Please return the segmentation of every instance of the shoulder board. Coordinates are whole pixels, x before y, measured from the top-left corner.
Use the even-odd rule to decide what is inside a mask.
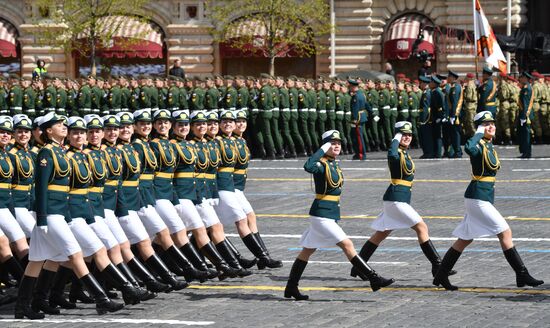
[[[68,157],[71,158],[75,155],[75,153],[71,151],[68,151],[67,154]]]
[[[189,141],[191,144],[195,144],[197,142],[195,140],[191,140]]]
[[[88,154],[92,152],[91,151],[90,149],[84,149],[83,152],[84,154]]]
[[[101,145],[100,149],[102,150],[106,150],[107,148],[108,147],[104,144],[102,145]]]
[[[123,146],[124,145],[120,144],[116,146],[116,148],[121,150],[122,148],[123,150]]]
[[[141,139],[137,138],[132,142],[142,144],[143,142]]]
[[[158,142],[161,140],[159,138],[155,138],[152,140],[150,140],[154,142]]]
[[[327,162],[328,158],[324,156],[322,157],[321,157],[319,161],[325,163]]]
[[[223,140],[224,139],[220,136],[216,136],[215,139],[219,140]]]
[[[17,154],[17,153],[19,149],[17,148],[13,148],[9,150],[9,153],[14,155]]]
[[[44,148],[49,149],[53,149],[53,145],[52,144],[48,144],[43,147]]]
[[[177,144],[178,143],[175,139],[171,139],[170,142],[171,143],[173,144]]]

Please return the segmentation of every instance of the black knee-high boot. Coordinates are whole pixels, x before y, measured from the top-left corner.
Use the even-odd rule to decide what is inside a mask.
[[[434,278],[438,271],[441,264],[441,258],[431,240],[429,240],[419,245],[421,248],[423,252],[426,257],[430,262],[432,265],[432,275]],[[456,274],[456,270],[450,270],[448,274],[450,276]]]
[[[211,241],[209,243],[203,246],[200,250],[209,260],[216,268],[218,270],[220,281],[228,277],[233,277],[231,278],[237,277],[237,270],[229,266],[218,252],[216,248]]]
[[[160,258],[156,254],[152,254],[147,260],[146,258],[145,264],[152,269],[155,273],[159,275],[163,282],[171,286],[172,290],[180,290],[188,287],[189,286],[187,282],[178,280],[173,273],[169,271],[169,270]]]
[[[128,262],[128,266],[139,278],[144,283],[148,290],[154,293],[161,292],[165,292],[171,289],[170,285],[161,282],[157,280],[141,262],[135,257]]]
[[[24,275],[21,279],[21,282],[18,291],[17,302],[16,300],[14,315],[15,319],[23,319],[26,317],[31,320],[44,319],[44,314],[36,312],[31,308],[31,300],[34,286],[37,280],[37,278]]]
[[[208,268],[203,258],[199,254],[195,248],[191,243],[187,243],[180,247],[180,250],[193,265],[196,268],[207,273],[207,279],[212,279],[218,276],[218,274],[216,270]]]
[[[16,258],[12,256],[10,256],[7,260],[2,263],[2,264],[6,269],[12,276],[15,279],[19,282],[20,282],[24,274],[24,270]]]
[[[126,277],[133,287],[135,287],[139,292],[140,300],[143,301],[149,300],[155,298],[157,295],[154,293],[148,291],[140,286],[137,280],[128,266],[123,262],[120,263],[116,265],[116,266],[121,273]]]
[[[228,245],[224,239],[223,241],[215,245],[219,253],[222,257],[231,267],[235,269],[238,276],[243,277],[248,276],[252,274],[252,272],[248,270],[243,268],[230,249]]]
[[[283,265],[282,261],[278,260],[271,259],[270,253],[269,252],[259,232],[255,233],[253,233],[254,238],[258,243],[267,256],[270,258],[269,265],[266,264],[267,267],[272,268],[278,268],[283,266]]]
[[[359,252],[359,256],[366,262],[368,262],[370,258],[379,246],[373,243],[368,240],[363,246]],[[350,274],[350,276],[354,277],[358,277],[359,273],[355,267],[352,267]],[[361,276],[359,277],[363,280],[367,280],[369,279],[365,276]]]
[[[77,278],[75,274],[73,273],[71,277],[71,287],[69,293],[69,301],[76,304],[77,301],[81,301],[79,302],[86,304],[91,304],[95,303],[94,299],[86,294],[84,291],[84,287],[82,284],[81,280]]]
[[[48,300],[49,290],[57,272],[44,269],[42,269],[36,283],[35,288],[33,292],[33,299],[31,303],[31,307],[36,313],[41,311],[47,314],[54,315],[60,314],[60,310],[54,306],[50,306]]]
[[[49,302],[51,306],[59,306],[65,309],[72,309],[76,308],[76,304],[68,301],[65,297],[65,293],[64,292],[66,284],[69,278],[73,276],[73,272],[71,269],[61,266],[59,268],[55,276],[52,287],[50,291]]]
[[[162,247],[163,246],[153,243],[153,248],[155,252],[166,266],[169,270],[177,276],[185,276],[184,272],[182,269],[176,262]]]
[[[80,278],[80,280],[85,287],[95,300],[97,313],[101,315],[110,312],[115,312],[120,310],[124,308],[124,304],[118,303],[111,300],[107,297],[107,295],[101,286],[92,274],[88,274]]]
[[[371,288],[374,291],[376,291],[383,287],[391,285],[395,280],[393,279],[387,279],[378,275],[360,256],[357,255],[350,260],[350,261],[360,274],[358,275],[366,276],[370,282]]]
[[[530,275],[521,258],[515,247],[513,247],[503,252],[505,257],[508,262],[516,274],[516,281],[517,287],[531,286],[533,287],[538,286],[544,283],[544,281],[536,279]]]
[[[117,269],[118,268],[111,263],[100,272],[103,276],[118,290],[122,292],[124,302],[128,305],[132,305],[140,303],[141,298],[143,293],[138,289],[132,285],[128,279]]]
[[[437,273],[434,278],[433,283],[436,286],[442,285],[446,290],[457,290],[458,288],[450,283],[449,278],[449,273],[452,269],[458,260],[462,253],[458,251],[451,247],[447,252],[444,257],[442,261],[439,269]]]
[[[27,266],[29,261],[28,258],[28,254],[25,255],[21,258],[19,260],[20,265],[23,270],[24,272]]]
[[[227,238],[224,240],[226,241],[228,246],[235,256],[239,262],[239,263],[243,268],[248,269],[252,267],[257,264],[257,259],[255,258],[251,260],[249,259],[244,258],[235,246],[230,240],[231,239]]]
[[[182,270],[184,275],[185,279],[189,282],[196,280],[203,282],[207,279],[209,275],[207,271],[202,271],[197,269],[193,265],[178,248],[174,245],[173,245],[165,251],[177,264]]]
[[[251,233],[246,236],[242,238],[243,242],[255,257],[259,259],[257,265],[258,269],[265,269],[266,267],[273,268],[277,268],[283,265],[280,261],[276,261],[270,258],[266,253],[259,243],[257,239],[255,238],[253,233]]]
[[[310,296],[301,294],[298,287],[300,279],[306,267],[308,262],[300,259],[296,258],[291,269],[287,283],[284,293],[284,298],[289,298],[294,297],[297,301],[304,300],[308,300]]]

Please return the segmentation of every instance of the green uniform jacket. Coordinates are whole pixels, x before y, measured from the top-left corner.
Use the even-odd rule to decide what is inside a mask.
[[[194,149],[196,157],[195,171],[197,199],[195,204],[201,204],[203,199],[208,199],[209,193],[208,188],[209,190],[208,184],[207,186],[205,175],[210,165],[209,162],[208,152],[208,148],[206,139],[200,139],[196,137],[189,142]]]
[[[143,86],[139,88],[140,95],[138,104],[139,108],[140,109],[144,109],[151,108],[151,94],[149,91],[149,87],[145,86]]]
[[[95,222],[94,214],[90,205],[88,197],[88,190],[92,177],[92,173],[87,162],[86,156],[81,150],[71,146],[67,153],[71,166],[69,202],[69,206],[70,218],[84,218],[89,225]]]
[[[67,108],[67,92],[66,90],[62,88],[58,88],[56,92],[56,108],[64,110]]]
[[[156,199],[161,199],[174,200],[173,175],[175,171],[177,158],[173,146],[167,138],[159,137],[149,142],[152,151],[157,159],[158,164],[155,169],[154,186],[154,194]]]
[[[149,96],[150,104],[151,109],[158,109],[159,107],[159,101],[160,95],[159,91],[156,87],[150,86],[151,87],[147,87],[146,92],[147,92]]]
[[[168,89],[166,88],[161,88],[156,90],[158,90],[158,108],[160,109],[164,109],[168,108],[167,102],[168,100]]]
[[[445,99],[445,95],[440,87],[437,87],[431,91],[430,102],[430,108],[431,118],[434,123],[438,119],[443,119],[448,117],[448,110],[447,103]]]
[[[522,87],[520,94],[518,104],[520,109],[519,114],[519,119],[526,120],[528,117],[530,121],[534,119],[534,113],[533,109],[534,97],[531,85],[528,83]]]
[[[21,110],[23,105],[23,91],[21,87],[17,85],[13,86],[12,86],[9,92],[8,103],[10,109],[14,108],[18,108],[18,110]]]
[[[213,110],[218,109],[218,99],[220,95],[220,93],[218,89],[214,87],[212,87],[207,90],[206,91],[204,101],[204,108],[207,110]]]
[[[477,133],[467,141],[464,147],[465,152],[470,156],[470,161],[472,168],[472,180],[467,188],[464,196],[465,198],[483,200],[494,204],[494,188],[495,182],[485,181],[480,181],[485,177],[494,178],[500,168],[500,161],[491,141],[484,139],[483,133]]]
[[[412,186],[412,182],[414,178],[415,167],[412,159],[405,149],[400,148],[400,140],[392,140],[390,148],[388,151],[388,165],[391,177],[391,183],[387,189],[383,197],[383,201],[392,201],[410,203],[411,197],[411,186],[408,186],[409,182]]]
[[[120,87],[121,93],[121,109],[124,109],[122,110],[127,111],[130,107],[130,100],[132,95],[131,90],[127,87],[122,87],[121,89]]]
[[[107,98],[108,108],[113,112],[119,112],[122,107],[122,92],[120,88],[121,87],[115,86],[111,88]]]
[[[183,139],[176,137],[176,139],[172,139],[171,141],[176,157],[176,166],[174,178],[174,190],[178,199],[187,199],[196,202],[197,200],[197,195],[195,173],[195,169],[197,158],[194,147],[192,144]],[[204,181],[203,186],[204,188]]]
[[[250,99],[250,94],[247,88],[243,86],[244,87],[239,88],[238,90],[236,106],[237,106],[237,109],[243,109],[247,110],[248,108],[249,103]]]
[[[233,87],[229,87],[224,95],[223,102],[223,108],[226,109],[231,110],[235,110],[237,105],[237,101],[238,95],[237,90]]]
[[[91,108],[97,110],[97,109],[101,110],[102,108],[102,104],[104,93],[102,89],[97,86],[93,86],[91,89]]]
[[[78,105],[79,109],[91,109],[92,105],[92,99],[91,88],[87,85],[85,85],[80,88],[80,91],[78,95]]]
[[[189,92],[191,93],[189,105],[189,109],[192,111],[198,110],[202,110],[205,108],[204,104],[205,94],[204,90],[200,88],[196,88]]]
[[[8,153],[3,147],[0,151],[0,184],[3,184],[0,187],[0,209],[12,208],[12,196],[10,188],[12,183],[12,178],[14,173],[14,169]],[[2,218],[4,220],[8,218]]]
[[[234,188],[244,192],[247,176],[247,169],[249,164],[250,156],[250,151],[248,147],[245,139],[241,137],[235,137],[236,151],[236,157],[235,170],[233,176]]]
[[[34,164],[33,157],[29,150],[23,147],[19,144],[15,143],[12,149],[9,150],[9,156],[14,169],[13,178],[11,182],[12,186],[12,192],[13,206],[29,209],[33,209],[32,204],[34,201],[31,190],[34,184]],[[4,168],[2,168],[2,172],[4,172]]]
[[[120,156],[122,164],[122,170],[121,174],[122,180],[122,186],[120,196],[125,198],[127,200],[124,204],[128,210],[139,211],[142,202],[139,190],[139,181],[141,169],[141,164],[134,148],[132,144],[121,141],[117,148],[120,152]],[[113,162],[116,158],[116,154],[113,150],[111,154]],[[117,203],[117,208],[119,205],[120,197]],[[110,147],[106,149],[112,148]]]
[[[449,112],[449,116],[453,118],[456,117],[462,117],[461,112],[462,112],[463,98],[463,89],[459,83],[455,83],[450,86],[450,91],[447,97]]]
[[[128,103],[128,109],[132,112],[134,112],[140,109],[141,97],[141,90],[139,87],[135,87],[137,88],[134,88],[130,91],[131,93]]]
[[[207,155],[209,159],[208,164],[206,171],[207,199],[215,199],[219,198],[218,192],[217,179],[217,170],[221,162],[221,157],[219,147],[217,143],[214,139],[207,135],[206,137],[207,143],[206,142]]]
[[[66,221],[70,221],[69,208],[69,196],[68,192],[69,184],[69,176],[71,171],[71,167],[66,153],[60,145],[54,142],[50,142],[43,147],[39,152],[37,156],[35,176],[35,210],[37,217],[37,226],[47,226],[47,215],[60,215],[64,216]]]
[[[487,79],[478,89],[478,95],[477,112],[486,111],[486,110],[490,111],[494,114],[496,111],[497,87],[496,83],[491,79]]]
[[[92,180],[90,183],[90,189],[88,194],[88,198],[93,211],[93,215],[105,218],[105,210],[103,198],[103,192],[106,179],[108,173],[107,166],[104,155],[101,149],[90,144],[88,144],[86,149],[83,150],[91,172],[92,174]],[[116,204],[116,193],[114,199]]]
[[[183,88],[179,88],[179,108],[182,109],[189,109],[189,95],[187,89],[182,87]]]
[[[336,221],[340,220],[340,206],[339,199],[341,194],[341,190],[344,181],[341,169],[336,161],[332,158],[327,157],[322,149],[320,149],[310,157],[304,165],[305,171],[312,174],[314,179],[316,198],[313,202],[310,208],[309,215],[319,217],[332,219]]]
[[[167,103],[167,108],[173,111],[176,110],[180,109],[180,90],[177,86],[172,86],[168,91],[166,105]]]
[[[55,109],[57,105],[57,94],[56,89],[52,86],[48,86],[44,91],[44,99],[43,97],[42,104],[44,109],[54,108]]]
[[[123,154],[122,150],[117,148],[116,144],[111,144],[105,141],[105,143],[102,147],[102,156],[106,164],[107,171],[106,172],[106,180],[104,185],[102,197],[103,197],[103,204],[104,208],[114,211],[117,217],[128,216],[128,209],[125,194],[122,190],[122,182],[123,164],[122,160]],[[139,209],[139,199],[135,208]],[[137,200],[131,200],[135,202]]]
[[[29,111],[30,110],[32,116],[36,115],[35,114],[35,102],[36,94],[32,87],[29,87],[24,90],[23,95],[23,113],[28,115]]]
[[[235,192],[234,180],[233,174],[237,156],[236,151],[236,146],[234,138],[223,135],[217,137],[214,139],[218,146],[220,154],[220,162],[217,171],[217,184],[218,190],[228,191]]]
[[[428,123],[431,118],[430,111],[431,95],[431,91],[428,87],[428,89],[424,90],[420,99],[419,116],[419,122],[423,124]]]
[[[149,144],[149,139],[135,135],[132,145],[137,153],[137,157],[141,165],[141,173],[139,181],[139,190],[142,202],[140,208],[150,205],[154,206],[156,202],[153,183],[154,173],[157,167],[158,163],[157,159],[152,150]]]

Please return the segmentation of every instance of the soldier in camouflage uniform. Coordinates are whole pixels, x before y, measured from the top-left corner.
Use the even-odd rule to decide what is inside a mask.
[[[550,144],[550,76],[545,77],[545,78],[543,98],[543,103],[541,108],[541,112],[542,111],[546,113],[545,118],[545,122],[544,131],[548,133],[546,142]]]
[[[513,98],[512,95],[512,87],[504,73],[499,74],[499,83],[497,96],[499,100],[499,110],[497,113],[496,121],[497,133],[497,140],[502,144],[512,144],[512,138],[511,133],[514,122],[510,121],[511,113],[511,102]]]
[[[464,81],[464,112],[464,119],[462,123],[464,135],[466,139],[471,138],[475,133],[475,128],[473,119],[476,113],[477,105],[477,89],[475,83],[474,76],[472,73],[468,73]]]
[[[531,128],[533,129],[535,136],[535,143],[539,144],[542,143],[543,133],[543,113],[541,113],[541,105],[543,102],[543,86],[540,81],[541,75],[536,72],[532,74],[533,78],[533,82],[531,86],[534,100],[533,103],[533,108],[534,118],[531,123]]]

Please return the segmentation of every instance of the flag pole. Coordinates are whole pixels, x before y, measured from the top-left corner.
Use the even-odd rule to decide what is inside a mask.
[[[472,6],[473,12],[472,10],[473,15],[474,33],[474,57],[475,69],[476,79],[480,78],[479,77],[478,62],[477,38],[476,34],[477,32],[476,8],[476,0],[472,0]]]

